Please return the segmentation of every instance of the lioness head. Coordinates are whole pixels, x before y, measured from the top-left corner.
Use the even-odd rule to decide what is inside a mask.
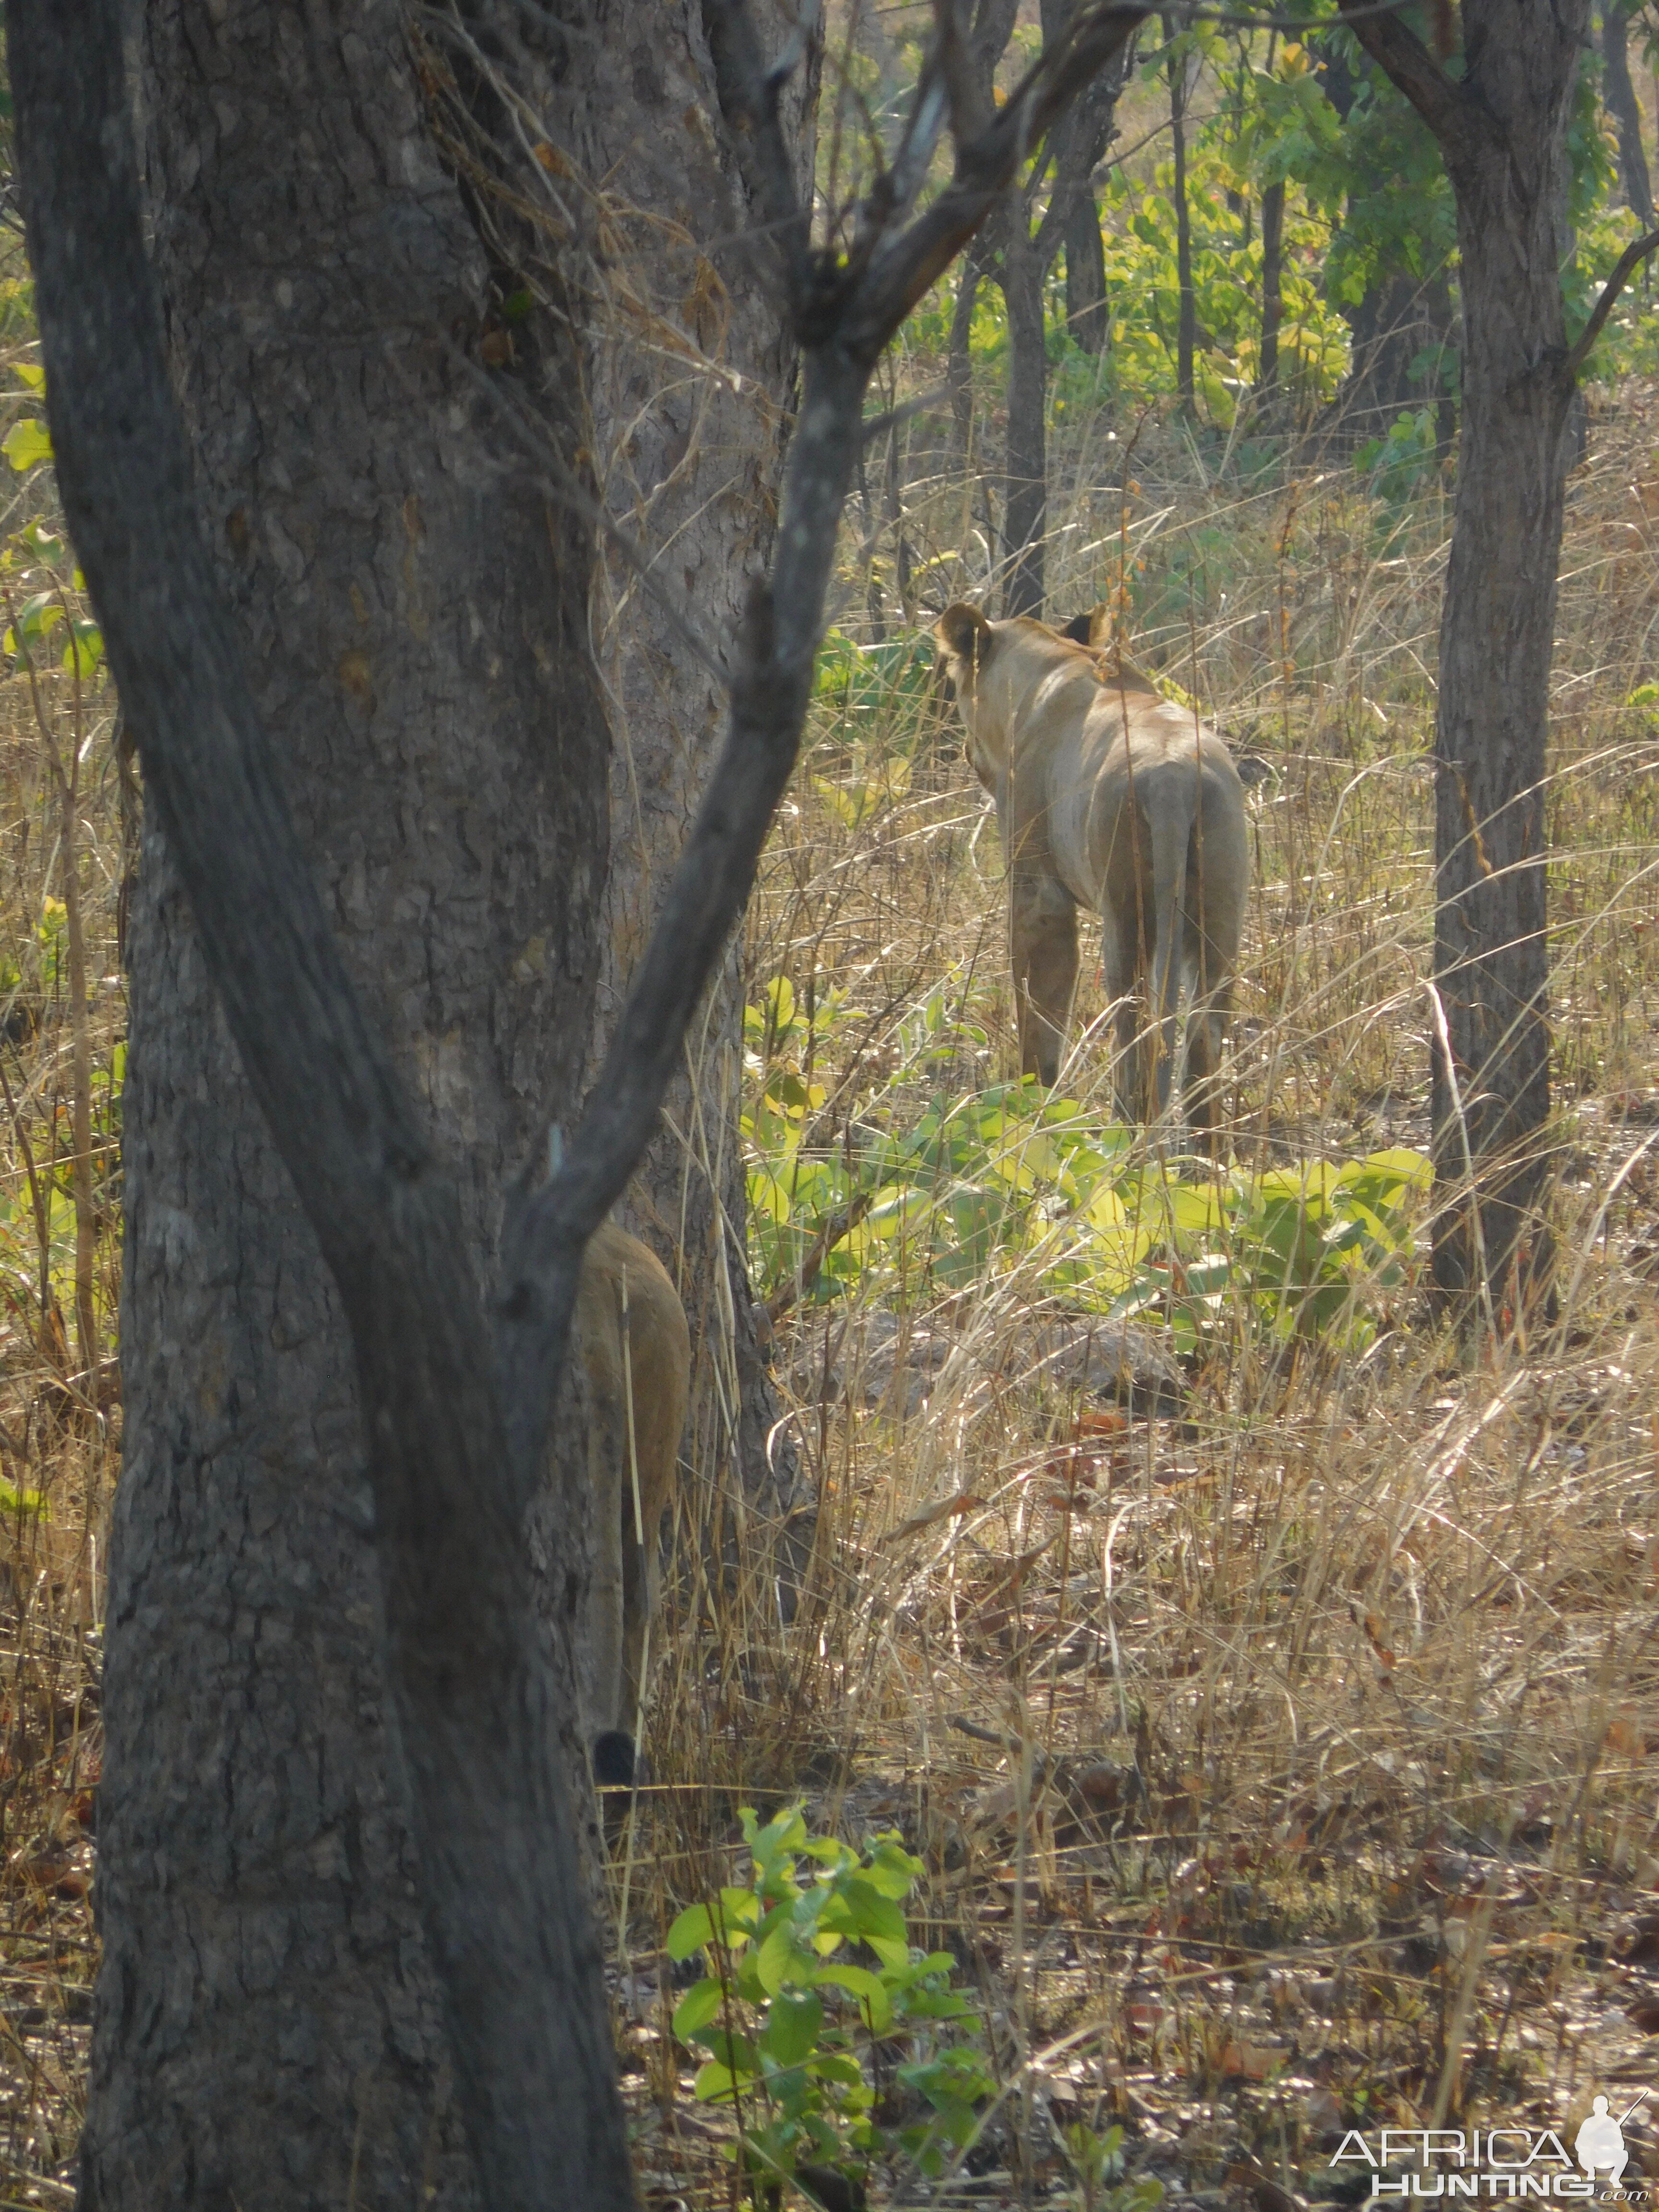
[[[980,732],[981,684],[997,647],[996,631],[980,609],[963,602],[949,606],[934,627],[933,635],[965,728],[967,756],[971,767],[987,789],[993,788],[1006,749],[992,744],[990,730]]]
[[[957,603],[946,609],[933,631],[967,732],[966,751],[969,763],[986,788],[994,791],[1008,756],[1008,732],[1017,720],[1029,724],[1044,696],[1079,681],[1157,694],[1155,684],[1120,653],[1109,649],[1110,612],[1103,607],[1068,624],[1064,633],[1027,617],[993,622],[971,604]]]

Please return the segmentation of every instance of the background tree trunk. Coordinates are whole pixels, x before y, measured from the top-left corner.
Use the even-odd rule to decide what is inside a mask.
[[[1005,537],[1010,562],[1004,592],[1005,614],[1041,617],[1043,609],[1047,503],[1046,401],[1048,367],[1043,308],[1043,282],[1046,268],[1030,231],[1024,208],[1017,203],[1009,209],[1000,278],[1007,306],[1010,342],[1005,477]]]
[[[972,447],[973,412],[970,341],[972,319],[982,274],[979,256],[980,240],[975,240],[960,264],[948,347],[946,380],[951,397],[952,423],[951,465],[957,470],[966,469]]]
[[[1263,396],[1275,392],[1279,374],[1279,337],[1282,319],[1282,250],[1285,186],[1281,179],[1265,187],[1261,203],[1262,289],[1261,329],[1257,388]]]
[[[1097,357],[1105,350],[1109,330],[1103,246],[1098,203],[1091,188],[1080,191],[1067,219],[1064,240],[1067,324],[1073,339],[1083,350]]]
[[[1655,211],[1649,169],[1643,142],[1641,112],[1631,76],[1628,55],[1628,17],[1619,0],[1605,0],[1601,21],[1604,103],[1616,126],[1620,183],[1627,204],[1637,215],[1644,231],[1654,227]]]
[[[1455,508],[1441,627],[1437,724],[1435,986],[1444,1015],[1445,1034],[1432,1045],[1432,1111],[1438,1193],[1432,1272],[1438,1290],[1460,1299],[1480,1289],[1500,1308],[1546,1268],[1548,1232],[1541,1214],[1549,1090],[1543,784],[1565,475],[1564,438],[1573,388],[1558,270],[1564,138],[1589,0],[1541,12],[1518,0],[1467,0],[1462,13],[1467,73],[1450,78],[1399,21],[1356,17],[1355,33],[1418,106],[1439,139],[1456,199],[1463,324],[1462,425]]]
[[[1094,210],[1089,179],[1114,135],[1115,106],[1132,59],[1133,41],[1096,76],[1057,131],[1023,191],[1010,192],[993,234],[1002,245],[998,275],[1007,309],[1010,349],[1006,458],[1005,556],[1008,564],[1004,605],[1008,615],[1042,615],[1046,595],[1044,544],[1048,502],[1046,423],[1048,369],[1043,290],[1055,257],[1079,219]],[[1048,0],[1042,11],[1045,51],[1058,50],[1073,21],[1076,0]],[[1048,202],[1038,220],[1035,205],[1046,185]],[[1104,283],[1103,254],[1100,272],[1103,335]],[[1097,216],[1094,250],[1102,252]]]
[[[143,62],[158,264],[209,536],[243,629],[248,668],[352,974],[460,1176],[475,1267],[492,1255],[501,1188],[550,1103],[577,1101],[602,985],[626,960],[625,931],[605,901],[611,744],[590,642],[592,545],[528,471],[454,349],[474,346],[517,280],[482,209],[441,167],[398,5],[229,13],[210,0],[161,0],[147,12]],[[477,2201],[450,2101],[435,1993],[416,1908],[401,1782],[389,1758],[363,1442],[339,1302],[242,1079],[166,852],[150,832],[133,921],[131,1050],[126,1103],[125,1468],[118,1496],[108,1608],[99,1901],[104,1940],[82,2196],[88,2207],[393,2208]],[[658,75],[606,85],[605,125],[629,143],[661,143],[657,100],[708,67],[696,9],[652,8],[647,36]],[[562,348],[553,317],[514,325],[518,392],[566,457],[593,438],[575,409],[584,362]],[[726,423],[726,510],[702,550],[764,530],[752,507],[779,436],[775,416],[763,437]],[[672,112],[705,162],[699,219],[734,234],[748,212],[720,166],[714,100],[704,89]],[[562,1492],[562,1573],[548,1596],[565,1641],[581,1590],[581,1496]],[[629,52],[627,11],[611,10],[605,52]],[[636,681],[676,679],[641,644]],[[562,1751],[573,1775],[582,1762],[571,1711]],[[462,87],[483,128],[489,111],[482,83]]]
[[[1177,328],[1177,389],[1182,410],[1190,419],[1195,412],[1194,359],[1196,344],[1196,316],[1192,258],[1190,214],[1186,185],[1186,114],[1188,89],[1188,66],[1185,53],[1171,57],[1168,64],[1173,165],[1173,193],[1176,224],[1178,305]],[[1162,20],[1166,42],[1175,37],[1173,18],[1166,15]]]

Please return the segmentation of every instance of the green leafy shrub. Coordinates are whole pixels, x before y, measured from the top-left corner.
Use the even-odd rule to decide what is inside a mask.
[[[933,1096],[908,1109],[904,1091],[988,1048],[957,979],[944,979],[902,1026],[901,1066],[887,1096],[868,1109],[858,1146],[817,1150],[806,1141],[827,1094],[811,1070],[827,1037],[853,1016],[844,995],[825,994],[808,1022],[787,978],[776,978],[746,1018],[746,1036],[761,1094],[742,1123],[750,1153],[749,1212],[757,1273],[769,1297],[831,1238],[805,1301],[824,1304],[857,1291],[896,1298],[963,1285],[1018,1265],[1033,1271],[1035,1291],[1118,1319],[1158,1316],[1188,1352],[1214,1334],[1242,1300],[1259,1327],[1278,1337],[1331,1335],[1358,1349],[1375,1334],[1375,1310],[1413,1280],[1418,1214],[1432,1175],[1425,1155],[1398,1147],[1340,1164],[1316,1161],[1254,1176],[1242,1170],[1192,1181],[1179,1160],[1147,1157],[1141,1133],[1024,1081]]]
[[[683,1961],[702,1951],[710,1971],[680,1999],[672,2024],[678,2039],[710,2053],[696,2076],[698,2100],[735,2109],[741,2157],[759,2186],[793,2175],[803,2162],[856,2169],[872,2155],[903,2154],[932,2178],[970,2142],[994,2086],[975,2044],[960,2039],[977,2023],[969,2002],[951,1986],[953,1958],[911,1947],[902,1908],[921,1867],[893,1835],[879,1837],[861,1854],[833,1838],[809,1837],[799,1808],[762,1825],[749,1809],[740,1814],[750,1856],[748,1880],[680,1914],[667,1938],[670,1956]],[[878,2118],[878,2106],[896,2083],[920,2116],[889,2128]],[[875,1962],[866,1966],[853,1955],[860,1947]]]

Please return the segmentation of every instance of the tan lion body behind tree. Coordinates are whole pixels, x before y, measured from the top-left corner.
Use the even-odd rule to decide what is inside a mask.
[[[1178,1001],[1189,996],[1187,1105],[1195,1136],[1213,1150],[1217,1068],[1241,937],[1250,866],[1243,791],[1226,745],[1188,710],[1164,701],[1143,675],[1027,617],[990,623],[978,609],[958,603],[935,626],[967,732],[968,758],[996,803],[1011,884],[1012,948],[1023,1072],[1056,1082],[1078,968],[1077,906],[1101,914],[1105,992],[1114,1006],[1121,1111],[1147,1120],[1168,1109],[1176,1068]],[[1146,1000],[1143,1029],[1136,996]]]
[[[580,1664],[584,1731],[590,1745],[596,1783],[624,1786],[635,1779],[635,1734],[643,1682],[647,1632],[658,1602],[660,1523],[673,1489],[689,1395],[690,1343],[684,1309],[665,1270],[651,1249],[613,1223],[606,1222],[589,1242],[579,1284],[574,1340],[585,1370],[589,1397],[587,1474],[594,1516],[595,1554]],[[635,1468],[639,1476],[636,1520]]]

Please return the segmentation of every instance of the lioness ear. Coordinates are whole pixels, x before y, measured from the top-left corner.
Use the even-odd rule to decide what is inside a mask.
[[[1085,634],[1080,641],[1093,647],[1103,647],[1110,644],[1112,624],[1111,611],[1105,604],[1097,605],[1087,617],[1083,618],[1085,627]]]
[[[990,626],[981,610],[965,603],[956,603],[947,609],[935,625],[934,635],[940,645],[960,659],[972,663],[983,660],[991,641]]]
[[[1086,647],[1092,643],[1091,627],[1094,617],[1092,614],[1085,613],[1072,618],[1060,628],[1059,634],[1064,639]]]

